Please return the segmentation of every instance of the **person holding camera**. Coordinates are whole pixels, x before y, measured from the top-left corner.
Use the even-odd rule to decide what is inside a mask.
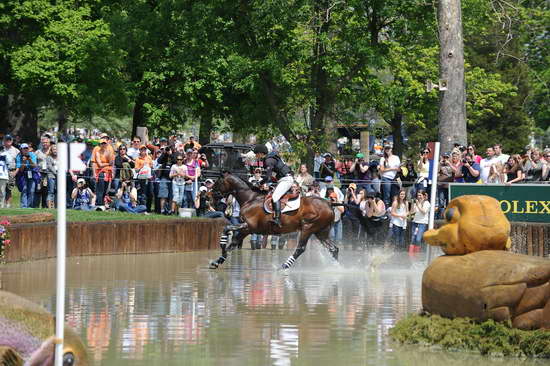
[[[383,200],[379,198],[379,194],[371,193],[367,193],[366,200],[361,203],[360,207],[366,220],[365,221],[365,227],[369,238],[370,236],[372,244],[379,244],[383,242],[385,237],[385,233],[384,224],[388,218],[386,211],[386,206]]]
[[[479,164],[475,163],[473,156],[470,154],[466,154],[466,155],[462,162],[461,172],[459,176],[463,178],[465,183],[477,183],[480,178],[480,172],[481,168],[480,168]]]
[[[76,186],[73,190],[71,194],[71,198],[73,201],[72,205],[72,209],[78,210],[89,211],[93,210],[95,205],[96,196],[89,187],[88,187],[84,178],[77,178]]]
[[[416,194],[416,199],[412,202],[411,214],[415,214],[412,221],[412,235],[411,244],[413,251],[419,251],[423,239],[423,235],[428,227],[430,206],[430,202],[427,200],[428,196],[426,192],[420,189]]]
[[[430,165],[429,156],[430,152],[431,152],[429,148],[425,148],[420,152],[419,159],[416,164],[416,171],[418,175],[414,187],[414,191],[423,190],[430,191],[428,190],[429,182],[429,177]]]
[[[145,205],[138,205],[138,199],[137,190],[133,184],[131,180],[123,180],[116,194],[117,201],[115,207],[118,211],[138,214],[143,213],[147,214],[147,210]]]
[[[197,214],[197,216],[207,218],[217,218],[224,217],[224,212],[216,211],[213,206],[212,197],[208,193],[208,189],[206,186],[202,186],[199,188],[199,192],[195,199],[195,202],[194,202]]]
[[[371,175],[369,169],[370,168],[369,163],[364,160],[364,153],[357,153],[355,157],[354,161],[349,170],[353,177],[353,178],[358,185],[360,189],[362,188],[370,192],[375,191],[370,186]]]
[[[37,183],[37,181],[40,182],[40,175],[37,164],[37,158],[34,152],[30,151],[30,147],[27,143],[20,144],[20,152],[16,158],[16,179],[18,187],[21,193],[20,204],[20,208],[32,208],[34,203],[34,199]]]

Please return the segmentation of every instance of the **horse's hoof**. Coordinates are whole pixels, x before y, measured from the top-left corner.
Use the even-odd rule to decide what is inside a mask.
[[[212,269],[217,269],[219,266],[217,262],[213,261],[211,261],[209,265],[209,268]]]

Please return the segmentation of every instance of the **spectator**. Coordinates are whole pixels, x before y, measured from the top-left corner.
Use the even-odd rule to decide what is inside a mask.
[[[386,206],[390,206],[392,200],[394,195],[394,191],[398,189],[397,183],[395,180],[397,173],[401,168],[400,158],[392,154],[392,146],[384,146],[384,154],[380,161],[379,166],[379,170],[381,174],[382,186],[383,199]]]
[[[173,150],[169,145],[163,148],[161,147],[162,154],[160,156],[157,160],[157,170],[156,174],[158,179],[158,190],[157,197],[159,198],[159,202],[160,210],[157,210],[159,213],[169,215],[172,213],[168,203],[170,198],[172,195],[172,187],[170,173],[171,167],[173,164]]]
[[[5,207],[10,209],[11,205],[12,192],[15,186],[16,164],[16,158],[20,152],[17,148],[13,146],[13,137],[10,135],[5,135],[3,139],[3,145],[4,151],[10,156],[9,160],[7,157],[7,164],[9,179],[6,187],[5,202]]]
[[[302,192],[306,192],[308,187],[312,184],[315,178],[310,174],[309,173],[306,164],[301,164],[298,172],[295,177],[295,180],[298,184]]]
[[[317,152],[315,152],[314,161],[314,176],[317,180],[320,176],[319,171],[320,173],[320,167],[323,162],[324,162],[324,158]]]
[[[130,180],[122,180],[120,187],[116,194],[117,201],[115,206],[117,210],[124,212],[139,214],[139,213],[143,213],[147,214],[147,209],[145,205],[138,205],[138,197],[137,190],[134,186]]]
[[[142,145],[141,142],[141,137],[137,136],[135,136],[132,140],[131,147],[128,148],[127,154],[134,160],[138,158],[139,154],[140,146]]]
[[[308,191],[306,194],[307,197],[320,197],[320,185],[318,181],[314,181],[311,186],[310,186]]]
[[[360,189],[364,189],[368,192],[374,192],[371,182],[372,178],[369,169],[370,168],[369,163],[364,160],[364,154],[360,153],[357,153],[354,161],[349,170],[351,174],[353,174],[356,183]]]
[[[438,217],[443,219],[444,215],[444,211],[447,205],[448,201],[448,197],[449,183],[454,181],[454,172],[450,164],[449,155],[448,153],[444,153],[440,159],[440,163],[438,175],[437,205],[438,209]]]
[[[205,153],[200,153],[199,156],[198,160],[201,170],[204,169],[208,169],[209,167],[209,162]]]
[[[463,178],[465,183],[477,183],[479,180],[480,172],[480,168],[479,164],[475,163],[472,155],[467,154],[465,158],[463,159],[460,176]]]
[[[145,145],[141,145],[139,151],[139,156],[135,160],[135,169],[137,172],[137,178],[138,200],[138,204],[146,207],[148,212],[152,211],[151,210],[152,202],[152,180],[153,176],[152,174],[153,162],[151,157],[149,156],[147,147]]]
[[[451,159],[449,163],[450,168],[452,169],[454,178],[454,182],[460,183],[464,182],[463,178],[461,177],[462,161],[460,157],[460,153],[456,151],[453,151],[451,155]]]
[[[55,208],[56,201],[57,179],[57,146],[54,144],[52,144],[49,149],[49,153],[46,160],[47,189],[47,208]]]
[[[342,230],[342,215],[345,210],[343,206],[333,206],[334,216],[334,222],[330,230],[330,238],[338,243],[342,242],[343,237]],[[328,198],[331,203],[342,203],[338,196],[336,192],[331,192]]]
[[[341,184],[346,187],[349,183],[347,180],[350,174],[350,169],[352,164],[350,160],[350,159],[343,158],[336,161],[335,167],[336,171],[336,175]]]
[[[50,138],[44,135],[41,139],[41,147],[35,152],[37,159],[37,163],[40,173],[41,178],[39,183],[36,188],[33,207],[37,208],[39,207],[46,208],[47,204],[48,186],[47,158],[49,154],[50,146]]]
[[[117,154],[114,161],[115,170],[114,181],[114,189],[116,193],[120,185],[120,180],[126,180],[133,179],[133,174],[132,172],[135,165],[134,159],[130,157],[127,153],[127,146],[123,144],[119,146]],[[123,175],[123,177],[120,176]]]
[[[423,235],[426,230],[428,226],[429,218],[430,204],[427,199],[428,197],[425,191],[420,190],[416,194],[416,198],[413,202],[411,212],[414,216],[412,222],[412,237],[411,244],[416,246],[420,246],[423,239]]]
[[[492,147],[488,147],[486,151],[486,158],[482,159],[479,165],[480,167],[480,178],[484,184],[487,181],[490,173],[491,165],[495,164],[498,160],[495,157],[494,151]]]
[[[177,209],[182,205],[185,188],[186,169],[183,164],[184,160],[183,156],[179,155],[176,158],[176,163],[171,166],[170,173],[169,175],[172,180],[172,192],[173,196],[172,201],[172,213],[178,213]]]
[[[430,152],[430,148],[424,148],[420,154],[420,158],[417,162],[416,167],[416,171],[418,176],[415,182],[414,191],[423,190],[428,191],[429,181],[430,162],[428,158]]]
[[[509,158],[509,155],[503,153],[502,150],[502,145],[500,144],[495,144],[493,147],[494,155],[494,159],[495,159],[500,162],[503,167],[507,162]]]
[[[195,197],[195,207],[197,211],[197,216],[201,217],[210,218],[223,218],[225,213],[214,210],[212,199],[208,192],[208,188],[205,186],[201,186],[199,190],[199,194]]]
[[[229,220],[232,225],[238,225],[241,223],[240,216],[240,206],[237,200],[233,195],[229,195],[226,201],[227,205],[225,213]],[[233,234],[235,236],[239,235],[239,230],[235,230]],[[242,246],[242,240],[238,245],[239,250]]]
[[[471,144],[469,145],[468,146],[466,152],[474,157],[474,161],[478,164],[480,164],[482,157],[476,154],[475,147],[475,145]]]
[[[331,154],[327,152],[324,156],[324,161],[320,164],[319,175],[322,181],[324,181],[327,176],[332,176],[330,177],[334,178],[334,174],[336,170],[334,161]]]
[[[502,165],[500,161],[498,161],[498,162],[492,165],[490,169],[490,172],[487,183],[499,184],[503,184],[506,180],[506,176],[503,171],[504,171],[503,165]]]
[[[201,145],[196,141],[194,136],[190,136],[188,141],[185,144],[183,148],[184,148],[184,151],[191,150],[195,149],[198,150],[201,148]]]
[[[77,178],[76,186],[71,193],[71,197],[73,201],[72,208],[76,210],[80,210],[87,211],[93,210],[95,205],[96,199],[96,195],[92,191],[86,184],[86,181],[82,178]]]
[[[321,198],[325,198],[328,199],[329,197],[329,193],[331,192],[335,192],[338,196],[339,202],[343,202],[345,196],[341,190],[338,187],[334,186],[333,179],[330,175],[325,178],[325,183],[324,187],[321,188],[320,193]]]
[[[263,177],[261,173],[261,169],[259,168],[255,168],[254,170],[254,174],[250,177],[248,181],[251,185],[257,189],[260,189],[263,183]]]
[[[113,178],[113,167],[115,158],[113,149],[109,142],[109,137],[103,134],[100,140],[100,143],[98,147],[94,148],[91,159],[93,175],[96,183],[95,189],[96,197],[96,202],[99,206],[104,205],[104,200],[105,196],[108,192],[108,190]]]
[[[504,167],[504,173],[506,176],[506,184],[509,185],[516,183],[522,182],[524,178],[523,168],[521,163],[521,159],[520,155],[511,155]]]
[[[363,215],[366,219],[365,226],[368,237],[370,237],[373,243],[383,243],[385,234],[384,225],[388,218],[386,211],[386,206],[384,202],[377,194],[367,193],[366,200],[360,204],[360,208],[362,209]]]
[[[2,147],[0,151],[0,208],[5,208],[6,189],[9,181],[9,167],[11,163],[12,156]]]
[[[20,206],[22,208],[32,208],[33,204],[37,181],[40,182],[40,176],[38,171],[36,155],[30,151],[30,147],[27,143],[20,144],[21,151],[16,158],[16,166],[17,170],[16,177],[18,187],[21,193]]]
[[[195,183],[200,175],[200,169],[199,165],[197,161],[192,158],[193,150],[190,149],[186,151],[186,157],[184,161],[185,171],[185,180],[184,193],[182,207],[190,208],[194,208],[194,201],[196,192],[195,189]]]
[[[539,149],[531,149],[527,154],[527,159],[524,164],[523,168],[526,176],[525,180],[531,182],[539,182],[543,181],[543,172],[546,162],[545,160],[541,159],[541,155]]]
[[[542,176],[543,180],[548,181],[550,181],[550,149],[545,149],[543,154],[543,158],[541,159],[543,162],[543,171]]]
[[[408,213],[408,207],[406,199],[406,191],[402,188],[394,198],[391,209],[390,214],[391,220],[390,218],[391,237],[393,242],[395,246],[404,247],[404,234],[406,229],[407,223]]]
[[[348,240],[352,241],[353,248],[355,248],[356,239],[358,239],[361,222],[362,213],[360,209],[360,205],[365,199],[365,189],[357,189],[356,183],[350,183],[346,191],[344,202],[346,204],[346,208],[343,219],[343,225],[347,226],[344,232],[348,233]]]

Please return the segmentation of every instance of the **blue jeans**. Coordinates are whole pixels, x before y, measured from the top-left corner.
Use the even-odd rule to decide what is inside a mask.
[[[342,223],[342,219],[338,221],[333,223],[330,230],[330,234],[329,234],[331,239],[338,242],[342,241],[343,236]]]
[[[191,190],[184,189],[183,193],[183,197],[181,207],[188,208],[194,208],[194,192],[195,191]]]
[[[219,211],[207,211],[203,216],[203,217],[208,218],[222,218],[224,217],[224,213]]]
[[[391,206],[394,187],[396,185],[393,180],[392,180],[388,178],[381,178],[382,191],[383,195],[383,200],[387,208]]]
[[[84,205],[82,205],[73,207],[74,210],[91,211],[94,209],[94,206],[93,206],[86,204]]]
[[[142,213],[146,211],[146,206],[144,205],[137,205],[136,207],[132,207],[131,204],[126,203],[121,201],[118,201],[116,205],[116,209],[122,212],[134,213],[137,214]]]
[[[415,245],[419,245],[422,243],[423,239],[423,235],[426,230],[428,225],[426,224],[417,223],[413,222],[412,225],[412,236],[411,243]]]
[[[404,244],[404,237],[405,229],[399,226],[395,225],[393,225],[391,229],[391,235],[392,241],[395,245],[399,246],[403,246]]]
[[[25,178],[25,182],[24,183],[22,193],[21,191],[20,206],[22,208],[32,208],[33,206],[35,194],[36,186],[34,179],[30,178]]]
[[[47,190],[48,188],[47,197],[47,201],[53,201],[55,205],[56,197],[56,186],[57,180],[54,178],[48,178],[48,185]]]

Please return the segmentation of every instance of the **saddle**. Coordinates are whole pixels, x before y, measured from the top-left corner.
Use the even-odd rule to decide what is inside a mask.
[[[299,208],[301,199],[300,198],[300,193],[299,189],[295,190],[291,189],[291,190],[284,194],[279,201],[281,204],[281,213],[297,210]],[[264,201],[264,210],[268,213],[273,213],[272,202],[272,192],[271,192],[265,196]]]

